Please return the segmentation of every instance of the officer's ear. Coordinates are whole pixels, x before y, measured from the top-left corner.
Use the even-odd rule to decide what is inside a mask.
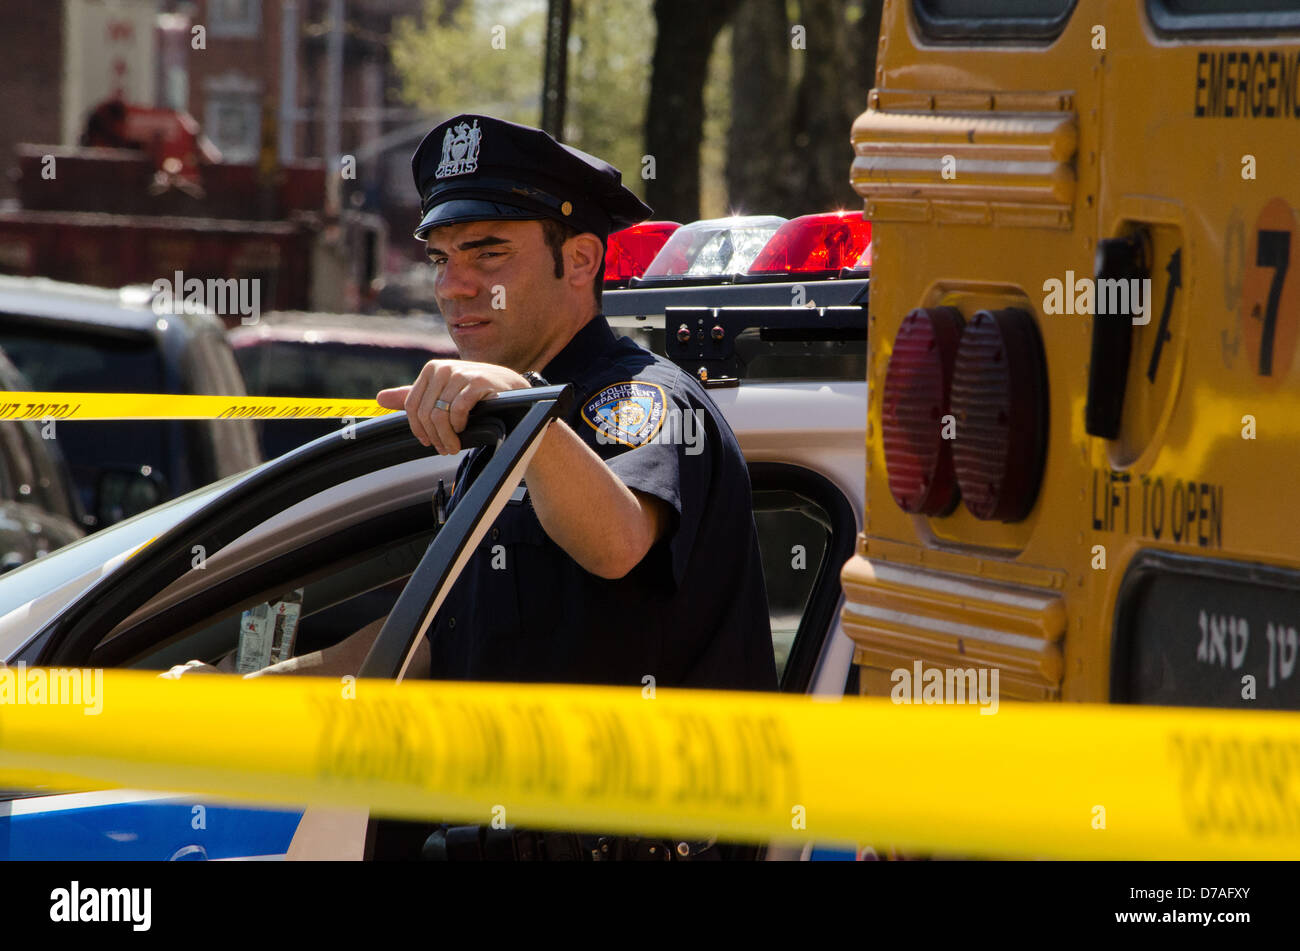
[[[563,250],[565,262],[565,278],[573,288],[583,288],[603,279],[604,244],[595,233],[585,232],[573,236],[566,241]]]

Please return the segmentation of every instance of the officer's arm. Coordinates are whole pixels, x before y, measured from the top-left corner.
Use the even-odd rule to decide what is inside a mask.
[[[336,644],[320,650],[288,659],[245,675],[245,679],[269,675],[283,674],[316,676],[329,676],[356,675],[374,643],[387,617],[377,619]],[[427,671],[429,666],[428,639],[421,637],[409,667],[411,671]]]
[[[267,675],[288,674],[315,676],[340,676],[346,674],[356,674],[383,625],[385,618],[381,618],[362,628],[335,645],[291,658],[245,675],[246,679]]]
[[[337,644],[306,654],[297,656],[244,675],[245,679],[274,675],[339,676],[347,674],[356,675],[380,631],[386,618],[380,618],[355,632]],[[235,653],[231,652],[214,667],[196,660],[172,668],[159,676],[165,679],[178,679],[183,675],[191,673],[235,673]],[[409,669],[415,671],[428,670],[428,640],[421,637]]]
[[[547,534],[583,568],[604,579],[623,578],[670,529],[673,511],[668,504],[652,496],[630,490],[562,420],[551,424],[525,474],[535,513]]]
[[[548,535],[587,571],[607,579],[621,578],[633,569],[672,525],[673,512],[667,502],[630,490],[563,421],[552,422],[525,474],[535,512]],[[527,381],[514,370],[486,364],[435,360],[424,366],[414,385],[381,390],[376,397],[381,406],[406,410],[412,431],[424,443],[445,454],[460,451],[459,433],[465,429],[470,409],[487,395],[526,387]],[[438,410],[436,401],[445,396],[450,403],[449,411]]]

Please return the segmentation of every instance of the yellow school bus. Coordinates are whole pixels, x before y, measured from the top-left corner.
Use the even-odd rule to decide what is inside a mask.
[[[844,630],[854,641],[861,693],[886,696],[898,689],[900,671],[998,670],[1001,699],[1098,701],[1231,707],[1300,709],[1300,236],[1300,1],[1286,0],[885,0],[874,89],[853,127],[852,181],[873,224],[868,371],[866,522],[854,556],[844,569]]]

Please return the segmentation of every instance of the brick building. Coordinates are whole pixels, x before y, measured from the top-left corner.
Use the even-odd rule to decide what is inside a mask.
[[[63,75],[63,4],[40,0],[5,0],[5,28],[0,37],[0,200],[14,199],[16,191],[11,171],[14,164],[14,146],[22,141],[61,142],[61,85],[54,78]]]
[[[0,200],[13,198],[14,145],[23,142],[75,145],[90,108],[116,91],[133,103],[186,109],[229,162],[255,162],[269,157],[264,146],[283,159],[324,158],[330,140],[329,57],[331,0],[6,0],[6,30],[0,34],[0,168]],[[344,0],[341,94],[337,125],[339,154],[355,157],[355,178],[340,181],[343,206],[380,213],[395,229],[408,228],[417,204],[409,182],[408,158],[421,132],[434,124],[400,104],[387,41],[396,17],[419,13],[422,0]],[[281,82],[287,66],[294,81]],[[297,39],[285,43],[286,29]]]

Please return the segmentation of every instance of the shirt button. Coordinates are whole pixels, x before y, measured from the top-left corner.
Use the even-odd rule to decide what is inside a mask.
[[[496,541],[499,537],[499,529],[494,527],[491,530],[490,536],[492,541]]]
[[[453,616],[448,619],[448,629],[454,629],[456,625],[456,618]]]

